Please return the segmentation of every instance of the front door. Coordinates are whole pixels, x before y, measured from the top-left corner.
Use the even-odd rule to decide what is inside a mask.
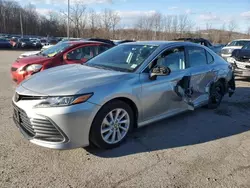
[[[64,58],[64,63],[69,64],[79,64],[84,63],[93,57],[97,55],[98,51],[98,49],[99,45],[95,45],[97,44],[93,45],[81,46],[74,49],[63,55],[67,57]]]
[[[146,121],[152,118],[166,114],[180,109],[187,108],[187,106],[180,96],[176,95],[175,88],[178,82],[187,74],[186,65],[185,51],[183,46],[179,46],[166,50],[157,57],[147,68],[140,76],[142,87],[142,94],[141,98],[143,110],[143,121]],[[150,69],[156,66],[163,66],[168,67],[172,70],[170,74],[166,76],[159,76],[154,80],[149,80],[149,73]]]

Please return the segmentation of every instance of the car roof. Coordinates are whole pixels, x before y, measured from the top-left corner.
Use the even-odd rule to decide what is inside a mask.
[[[250,39],[235,39],[237,40],[232,40],[235,41],[250,41]]]
[[[204,46],[194,43],[190,42],[174,41],[139,41],[135,42],[131,42],[122,44],[120,45],[130,45],[134,44],[141,45],[151,45],[156,46],[167,47],[173,45],[173,44],[178,45],[183,45],[183,46],[187,45],[191,46],[189,45],[193,46],[204,47]]]
[[[92,44],[90,43],[94,44],[98,43],[99,44],[110,44],[108,43],[96,41],[81,40],[76,40],[78,41],[66,41],[62,43],[67,43],[75,45],[86,44]]]

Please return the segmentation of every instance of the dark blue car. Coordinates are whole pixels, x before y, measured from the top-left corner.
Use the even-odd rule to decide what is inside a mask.
[[[0,49],[3,48],[11,48],[12,46],[8,40],[3,38],[0,38]]]

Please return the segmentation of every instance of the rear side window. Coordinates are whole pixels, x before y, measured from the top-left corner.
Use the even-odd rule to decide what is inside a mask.
[[[205,65],[207,64],[207,60],[206,53],[205,49],[197,47],[188,47],[187,51],[188,53],[189,63],[189,67],[195,67]]]
[[[207,62],[208,64],[212,64],[214,62],[214,58],[213,57],[210,53],[206,51],[207,57]]]

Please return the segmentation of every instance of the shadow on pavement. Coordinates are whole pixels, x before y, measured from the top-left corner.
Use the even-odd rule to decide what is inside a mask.
[[[241,87],[237,89],[237,95],[233,95],[232,98],[225,97],[220,107],[215,110],[211,110],[203,108],[196,109],[195,111],[189,111],[167,119],[152,124],[142,128],[136,129],[120,147],[110,150],[102,150],[89,147],[85,148],[88,152],[94,155],[105,158],[109,158],[125,156],[138,153],[154,151],[186,146],[199,144],[239,134],[250,130],[249,118],[250,114],[250,97],[242,100],[240,94],[246,93],[250,96],[250,87]]]

